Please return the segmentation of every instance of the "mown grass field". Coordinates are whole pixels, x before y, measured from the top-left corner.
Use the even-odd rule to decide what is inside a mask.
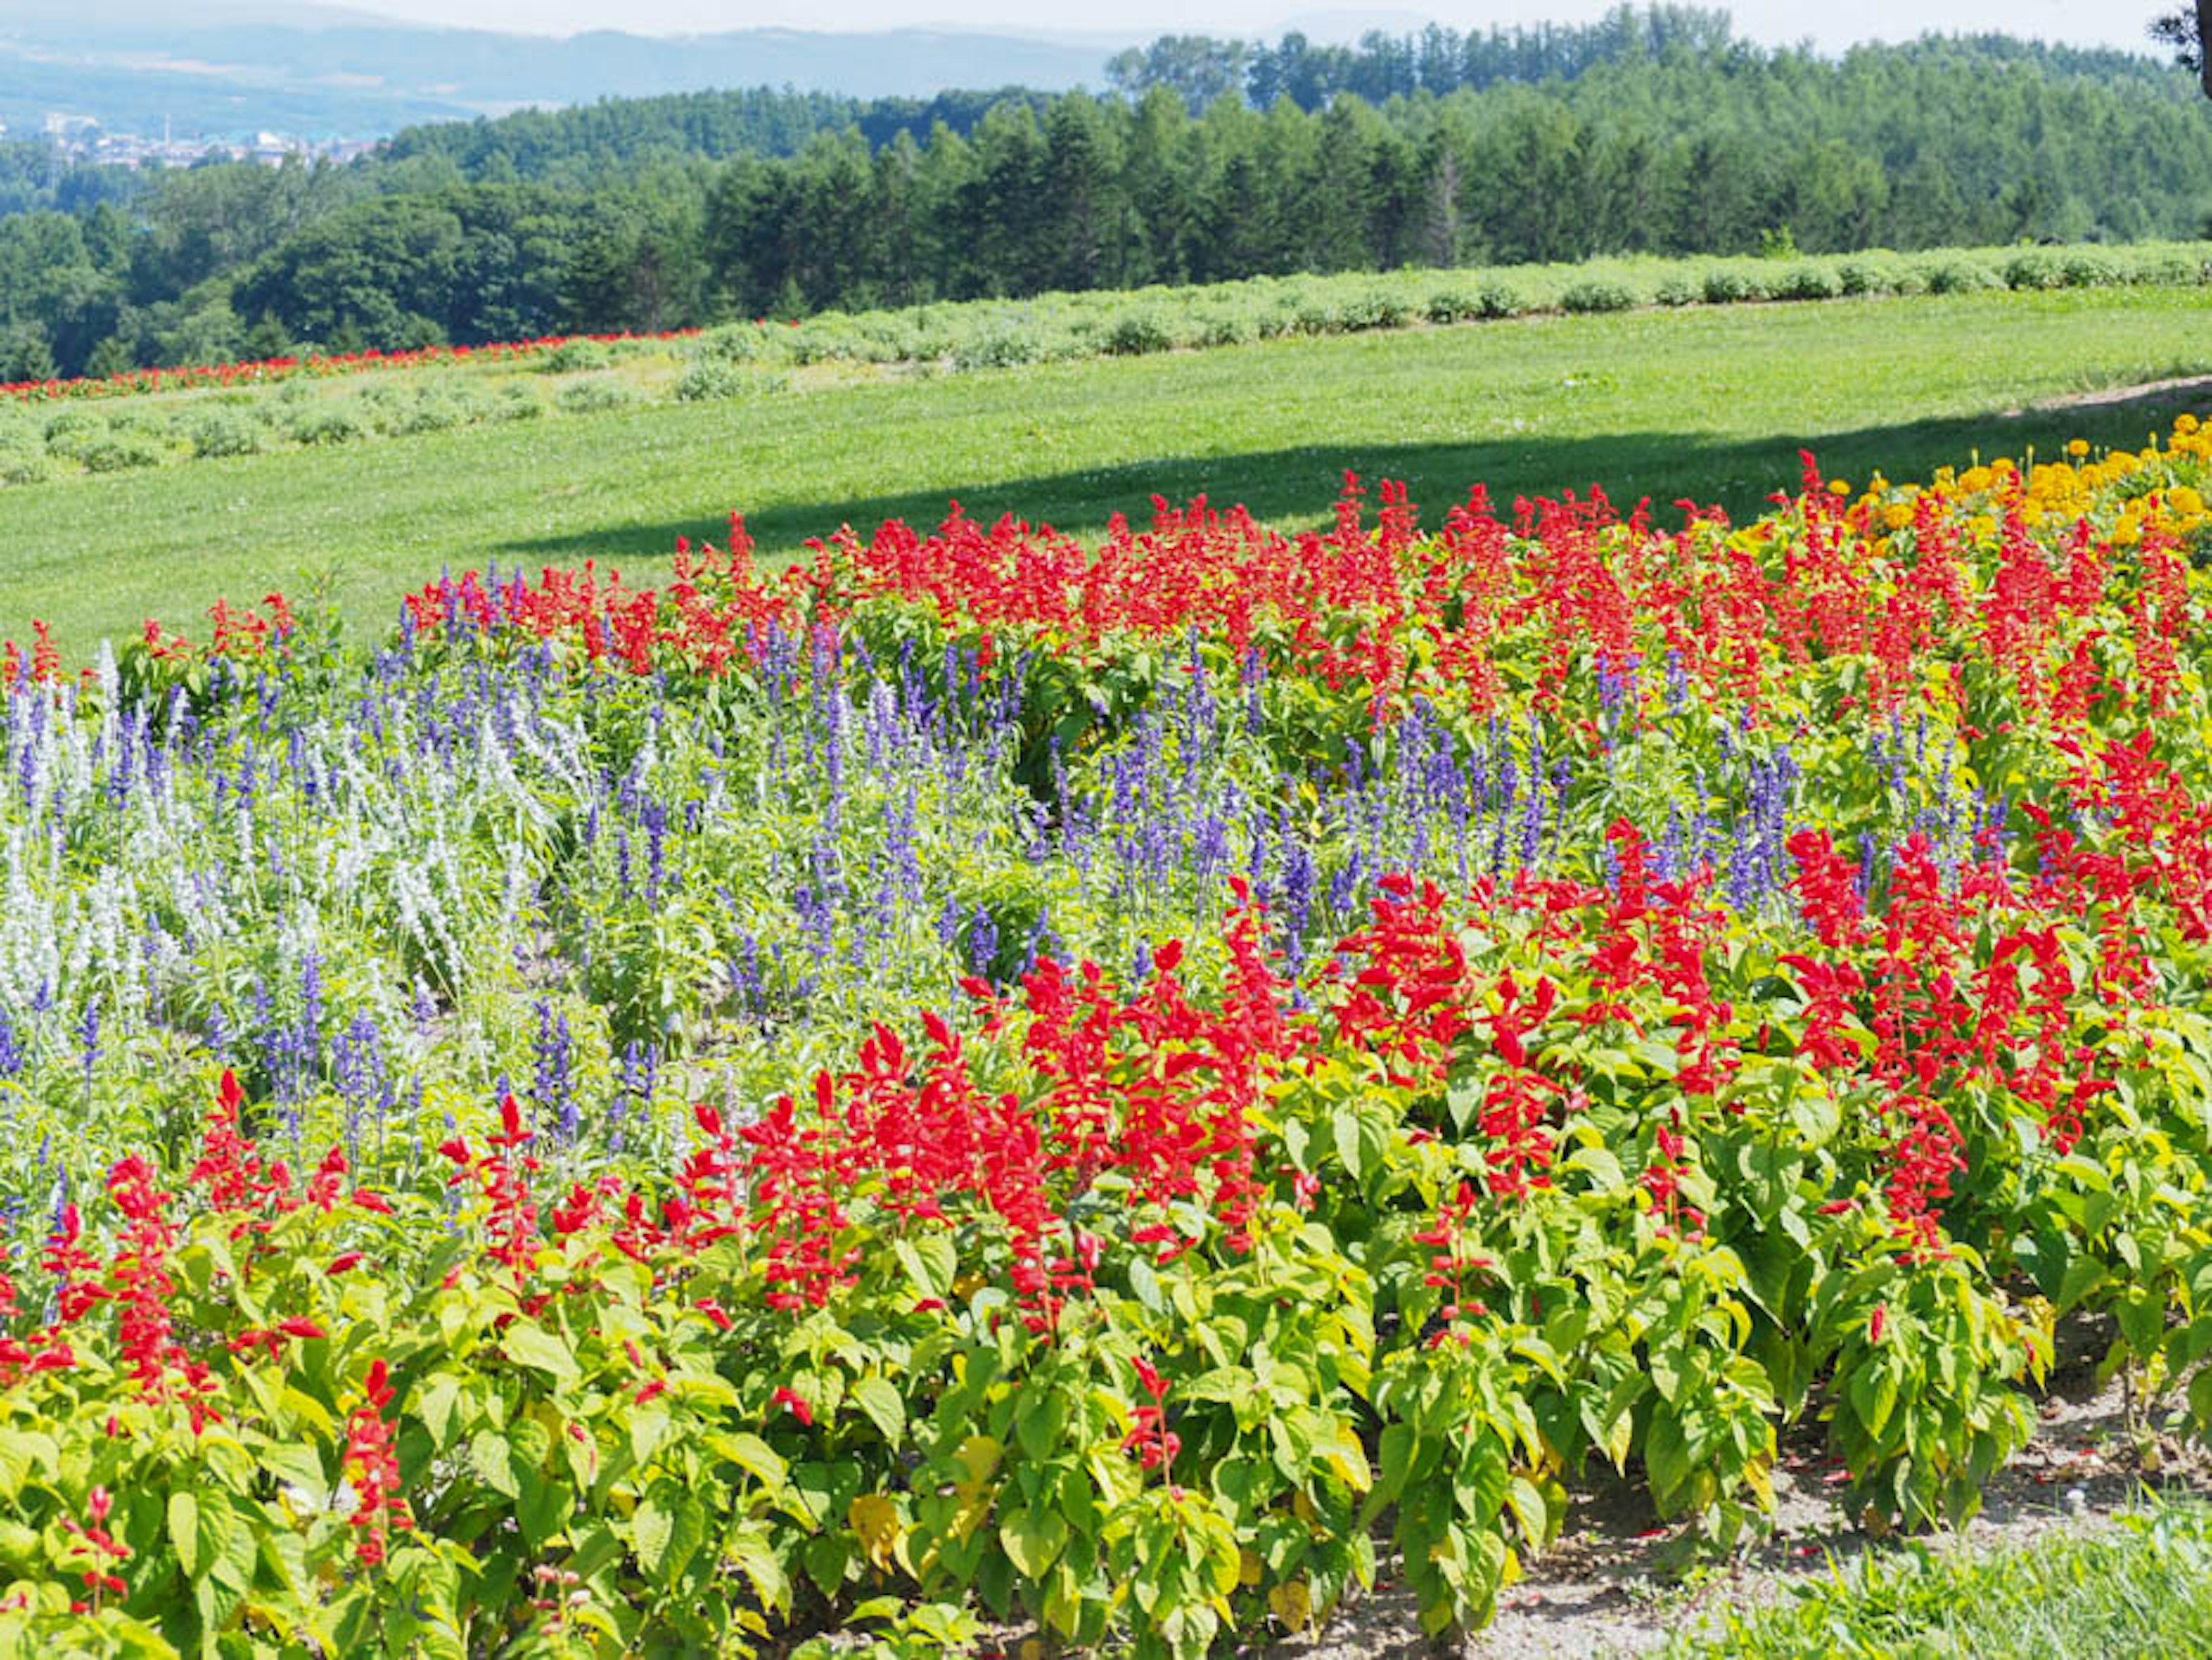
[[[768,552],[788,552],[847,522],[865,530],[891,515],[933,523],[956,496],[972,516],[1012,511],[1087,534],[1119,512],[1142,518],[1152,495],[1206,494],[1291,523],[1322,518],[1346,470],[1402,478],[1432,514],[1480,480],[1501,498],[1601,485],[1617,499],[1697,497],[1743,514],[1796,479],[1801,446],[1856,483],[1875,465],[1911,477],[1990,442],[2048,453],[2070,437],[2136,443],[2191,393],[2106,405],[2035,408],[2049,400],[2212,370],[2212,290],[2200,287],[1936,295],[1523,319],[940,376],[842,377],[737,403],[665,404],[312,450],[285,451],[0,489],[0,617],[13,634],[43,617],[71,654],[155,617],[191,631],[212,599],[321,588],[360,631],[382,629],[397,594],[452,562],[539,565],[594,557],[641,575],[661,564],[677,534],[719,536],[728,511],[742,509]]]

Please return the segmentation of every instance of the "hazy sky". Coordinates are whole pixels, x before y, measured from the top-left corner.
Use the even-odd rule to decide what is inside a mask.
[[[703,32],[762,26],[836,30],[935,24],[1058,32],[1273,33],[1289,19],[1375,12],[1376,24],[1395,31],[1429,17],[1462,29],[1536,20],[1582,21],[1608,9],[1608,0],[1489,0],[1486,4],[1350,4],[1293,0],[1133,0],[1114,8],[1040,5],[1015,0],[351,0],[356,9],[428,21],[545,33],[609,27],[656,33]],[[2114,0],[2108,5],[2075,0],[1740,0],[1729,9],[1740,32],[1770,43],[1810,39],[1831,49],[1859,39],[1906,39],[1927,30],[1996,29],[2080,43],[2143,46],[2145,22],[2161,0]]]

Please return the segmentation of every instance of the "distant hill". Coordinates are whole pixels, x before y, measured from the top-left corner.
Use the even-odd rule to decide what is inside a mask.
[[[418,26],[331,8],[255,6],[160,8],[134,3],[65,9],[48,1],[0,0],[0,118],[15,135],[38,131],[48,112],[95,116],[108,131],[160,132],[166,120],[177,135],[235,138],[267,128],[312,137],[375,137],[424,121],[722,86],[785,87],[862,98],[927,98],[947,88],[1018,85],[1050,91],[1103,83],[1104,59],[1139,33],[1083,38],[924,28],[833,34],[777,27],[665,39],[607,30],[564,38]]]

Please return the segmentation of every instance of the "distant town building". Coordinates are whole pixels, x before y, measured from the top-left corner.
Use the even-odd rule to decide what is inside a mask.
[[[348,162],[374,150],[379,141],[371,138],[313,139],[268,131],[257,131],[249,142],[214,137],[173,135],[166,120],[161,137],[106,130],[96,116],[54,112],[44,115],[43,133],[60,153],[75,160],[114,166],[185,167],[211,159],[248,161],[275,167],[291,158]]]

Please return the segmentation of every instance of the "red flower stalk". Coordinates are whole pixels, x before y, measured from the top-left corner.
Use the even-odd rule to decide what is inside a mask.
[[[349,1415],[344,1467],[356,1501],[349,1523],[356,1530],[356,1559],[365,1566],[374,1567],[386,1560],[390,1530],[410,1529],[413,1520],[404,1493],[398,1460],[392,1450],[392,1427],[384,1416],[393,1398],[386,1363],[380,1357],[373,1362],[364,1384],[364,1401]]]

